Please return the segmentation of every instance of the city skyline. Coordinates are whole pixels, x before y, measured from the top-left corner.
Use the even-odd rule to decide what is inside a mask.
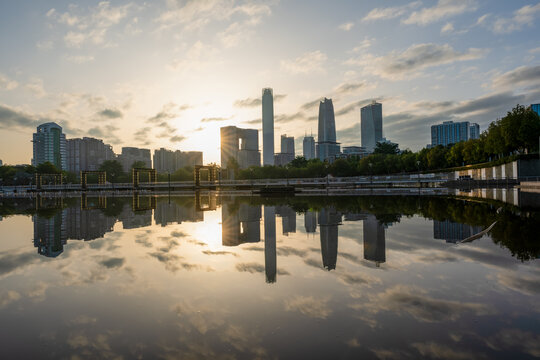
[[[296,154],[302,153],[302,135],[317,128],[317,106],[323,97],[333,98],[337,137],[342,146],[360,145],[360,108],[374,99],[385,104],[384,133],[387,138],[415,151],[429,144],[431,125],[449,121],[478,123],[482,130],[518,103],[526,105],[540,102],[540,52],[536,38],[540,5],[537,1],[491,2],[468,0],[442,1],[335,3],[314,2],[280,3],[202,1],[146,3],[122,1],[95,4],[58,2],[52,6],[42,3],[2,3],[0,14],[2,34],[14,34],[0,39],[5,54],[0,60],[0,135],[4,140],[0,145],[0,157],[4,164],[29,163],[32,156],[31,135],[39,124],[57,121],[68,138],[94,137],[112,145],[116,153],[126,146],[204,152],[206,162],[219,162],[219,127],[257,128],[262,145],[261,88],[274,88],[274,143],[285,133],[295,137]]]

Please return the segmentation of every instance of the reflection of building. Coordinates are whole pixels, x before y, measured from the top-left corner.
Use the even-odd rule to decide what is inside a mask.
[[[221,163],[222,167],[229,168],[228,164],[231,159],[237,162],[240,168],[246,168],[252,166],[260,166],[260,153],[258,147],[258,130],[254,129],[243,129],[232,126],[229,126],[220,128],[221,140]]]
[[[152,167],[150,150],[141,148],[129,147],[123,147],[121,155],[118,156],[118,160],[122,165],[124,171],[129,172],[135,162],[142,162],[145,164],[144,167],[148,168]]]
[[[449,220],[442,221],[434,220],[433,224],[434,238],[439,239],[446,240],[447,243],[455,243],[465,239],[478,233],[482,231],[482,227],[469,225],[460,223],[456,223]]]
[[[32,165],[36,166],[46,162],[50,162],[59,169],[63,170],[67,170],[66,147],[66,139],[65,134],[62,133],[62,127],[53,122],[51,122],[42,124],[37,127],[37,131],[33,135],[33,154]]]
[[[116,223],[116,218],[107,216],[101,210],[97,209],[83,210],[79,207],[70,207],[66,209],[66,222],[67,236],[69,239],[90,240],[101,238],[108,232],[113,231],[114,224]]]
[[[308,210],[304,215],[304,221],[305,229],[306,233],[315,233],[317,225],[316,212],[312,210]]]
[[[338,247],[338,227],[341,223],[341,217],[343,216],[332,207],[322,208],[318,215],[318,221],[320,232],[321,249],[323,264],[324,268],[330,271],[336,268]]]
[[[383,263],[386,261],[385,254],[385,230],[384,225],[380,223],[374,215],[370,214],[365,217],[363,227],[364,249],[364,259],[376,262],[376,264]]]
[[[331,99],[324,98],[324,100],[320,102],[319,107],[318,130],[318,140],[316,148],[316,155],[321,161],[328,160],[332,161],[340,151],[339,143],[336,142],[336,132],[334,111],[333,104]]]
[[[243,203],[237,204],[233,202],[225,203],[222,208],[222,245],[227,246],[235,246],[249,242],[251,243],[260,241],[260,228],[261,208],[262,207]]]
[[[154,219],[155,223],[162,226],[166,226],[169,224],[176,223],[180,224],[183,222],[197,222],[204,221],[204,213],[201,211],[196,211],[194,204],[192,204],[189,206],[182,206],[175,203],[176,202],[169,203],[165,201],[158,201],[154,213]]]
[[[67,147],[67,170],[72,172],[87,171],[97,171],[102,163],[107,160],[115,160],[115,155],[110,144],[104,144],[102,140],[88,137],[81,138],[69,139],[66,141]]]
[[[45,217],[37,215],[33,215],[34,229],[34,247],[38,247],[38,253],[47,257],[56,257],[63,252],[63,247],[66,243],[67,239],[66,222],[65,220],[66,216],[66,210],[59,210],[51,217]]]
[[[144,227],[152,225],[152,209],[133,211],[132,206],[128,204],[125,204],[122,211],[118,217],[122,224],[124,229],[130,229]]]
[[[274,122],[273,99],[273,90],[270,88],[264,88],[262,98],[262,121],[263,143],[263,165],[274,165]],[[224,166],[223,160],[222,156],[222,166]]]
[[[295,210],[288,206],[276,206],[276,214],[282,218],[282,229],[283,235],[288,235],[288,233],[296,233],[296,214]]]
[[[277,266],[276,241],[275,211],[275,207],[268,206],[264,205],[264,224],[265,258],[265,265],[266,283],[272,283],[276,282]]]
[[[374,101],[372,103],[361,108],[361,146],[365,148],[368,152],[373,152],[376,145],[383,138],[382,111],[382,104]]]

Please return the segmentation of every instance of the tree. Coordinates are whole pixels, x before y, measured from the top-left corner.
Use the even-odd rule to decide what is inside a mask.
[[[131,167],[132,169],[135,168],[146,168],[146,163],[143,161],[135,161],[132,165]]]
[[[60,174],[61,172],[56,166],[49,162],[43,162],[45,163],[39,164],[36,168],[36,172],[42,174]]]
[[[307,165],[308,161],[302,156],[297,156],[296,158],[291,161],[288,165],[290,166],[288,167],[301,168],[305,168]]]
[[[388,142],[377,142],[374,151],[375,154],[398,154],[399,152],[398,144],[396,144]]]
[[[115,160],[106,160],[100,165],[99,170],[107,172],[107,177],[110,182],[121,182],[125,181],[127,177],[124,171],[121,163]]]

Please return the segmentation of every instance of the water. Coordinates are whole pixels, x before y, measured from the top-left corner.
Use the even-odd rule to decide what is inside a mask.
[[[160,198],[142,196],[125,198],[73,198],[1,200],[0,232],[0,358],[14,358],[332,358],[453,358],[526,359],[540,356],[540,243],[538,235],[540,214],[497,204],[434,197],[361,197],[279,198],[195,196]],[[460,242],[495,223],[489,234],[467,243]]]

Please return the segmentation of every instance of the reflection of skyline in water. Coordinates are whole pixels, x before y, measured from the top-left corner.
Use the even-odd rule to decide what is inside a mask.
[[[433,233],[435,239],[439,239],[446,240],[447,243],[455,243],[466,239],[476,234],[481,232],[483,228],[479,226],[474,226],[455,222],[448,220],[441,221],[433,220]]]

